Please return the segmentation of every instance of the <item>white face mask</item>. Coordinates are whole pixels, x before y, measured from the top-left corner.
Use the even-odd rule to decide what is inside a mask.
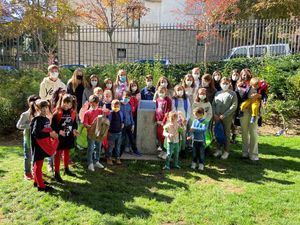
[[[217,75],[215,76],[214,77],[215,82],[216,81],[220,81],[221,77],[222,76]]]
[[[164,98],[165,96],[165,94],[163,93],[158,93],[158,95],[160,98]]]
[[[152,81],[147,81],[146,83],[147,87],[152,87],[153,83]]]
[[[160,86],[163,87],[167,87],[168,85],[168,83],[166,82],[162,82]]]
[[[194,79],[199,79],[200,75],[201,74],[195,73],[193,75]]]
[[[50,75],[52,78],[57,79],[59,75],[59,73],[57,72],[52,72]]]
[[[91,81],[91,85],[94,87],[96,87],[98,83],[98,81]]]
[[[184,92],[182,91],[177,91],[178,96],[181,97],[183,96]]]
[[[202,100],[206,99],[206,95],[199,95],[200,100]]]
[[[238,76],[236,75],[232,75],[232,79],[233,81],[237,81],[238,80]]]
[[[220,85],[223,91],[227,91],[229,88],[229,84],[223,84],[223,83]]]
[[[202,84],[203,87],[209,87],[209,83],[205,81],[203,81]]]
[[[106,88],[111,89],[112,88],[112,84],[111,83],[107,83],[106,86]]]
[[[194,82],[189,80],[187,81],[186,82],[187,86],[189,86],[189,88],[192,84]]]
[[[132,91],[135,91],[133,92],[137,91],[137,86],[132,86]]]

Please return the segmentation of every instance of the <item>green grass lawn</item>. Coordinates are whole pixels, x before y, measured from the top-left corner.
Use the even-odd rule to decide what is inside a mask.
[[[144,224],[218,224],[222,225],[231,224],[282,224],[286,225],[291,224],[300,225],[300,137],[260,137],[260,161],[256,164],[246,161],[240,160],[240,144],[236,145],[227,162],[208,157],[205,172],[194,172],[189,169],[190,160],[182,161],[183,169],[166,172],[161,170],[163,162],[126,161],[122,166],[99,170],[93,173],[87,172],[85,162],[77,162],[73,169],[79,177],[75,178],[62,176],[65,181],[63,185],[53,182],[56,191],[52,193],[42,193],[33,188],[32,182],[23,180],[23,160],[21,147],[0,147],[0,224],[103,224],[107,225]],[[51,181],[51,176],[46,176],[46,179]]]

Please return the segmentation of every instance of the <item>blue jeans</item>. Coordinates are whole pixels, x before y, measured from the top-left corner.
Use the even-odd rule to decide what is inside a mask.
[[[102,143],[101,141],[94,140],[87,137],[88,144],[87,155],[87,159],[88,165],[92,164],[93,163],[98,162],[100,158],[101,147]],[[94,161],[93,159],[94,151],[95,153]]]
[[[204,142],[198,141],[194,141],[193,148],[193,162],[196,163],[197,163],[198,160],[200,164],[204,164],[205,156],[205,146]]]
[[[106,157],[108,158],[112,157],[113,151],[114,150],[115,150],[115,154],[114,154],[118,159],[120,156],[120,150],[122,139],[122,132],[118,133],[110,133],[108,136],[108,143],[109,147],[107,152],[106,153]]]
[[[23,146],[24,160],[24,172],[27,173],[31,173],[31,167],[32,159],[32,155],[30,145],[24,138],[23,142]]]

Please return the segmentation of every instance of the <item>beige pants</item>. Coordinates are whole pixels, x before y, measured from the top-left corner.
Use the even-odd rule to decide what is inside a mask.
[[[258,157],[258,130],[257,117],[254,123],[250,123],[251,115],[251,110],[249,109],[245,111],[243,115],[240,119],[242,135],[242,148],[243,154],[249,154],[250,159],[251,158],[254,157]]]
[[[234,115],[233,114],[227,117],[222,120],[221,120],[224,130],[225,135],[226,137],[226,141],[224,149],[224,151],[229,152],[230,144],[231,132],[231,128],[232,120]]]

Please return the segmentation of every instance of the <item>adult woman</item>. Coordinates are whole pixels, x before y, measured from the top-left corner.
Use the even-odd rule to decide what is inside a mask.
[[[68,81],[67,86],[67,93],[72,95],[76,96],[77,102],[77,112],[79,112],[82,106],[82,99],[85,86],[84,78],[83,76],[83,72],[79,68],[75,70],[70,80]]]
[[[212,103],[217,90],[216,89],[214,85],[214,82],[211,75],[209,74],[205,74],[202,76],[201,87],[202,87],[206,89],[206,96],[209,102]]]
[[[235,92],[231,90],[230,89],[230,81],[228,78],[224,77],[221,80],[220,85],[222,89],[222,91],[217,92],[214,98],[213,104],[212,105],[214,117],[214,119],[216,122],[221,122],[224,129],[224,132],[226,139],[224,147],[224,150],[223,155],[219,145],[218,149],[214,154],[215,158],[222,154],[221,158],[223,159],[227,159],[229,155],[230,135],[231,126],[233,117],[237,107],[237,97]]]

